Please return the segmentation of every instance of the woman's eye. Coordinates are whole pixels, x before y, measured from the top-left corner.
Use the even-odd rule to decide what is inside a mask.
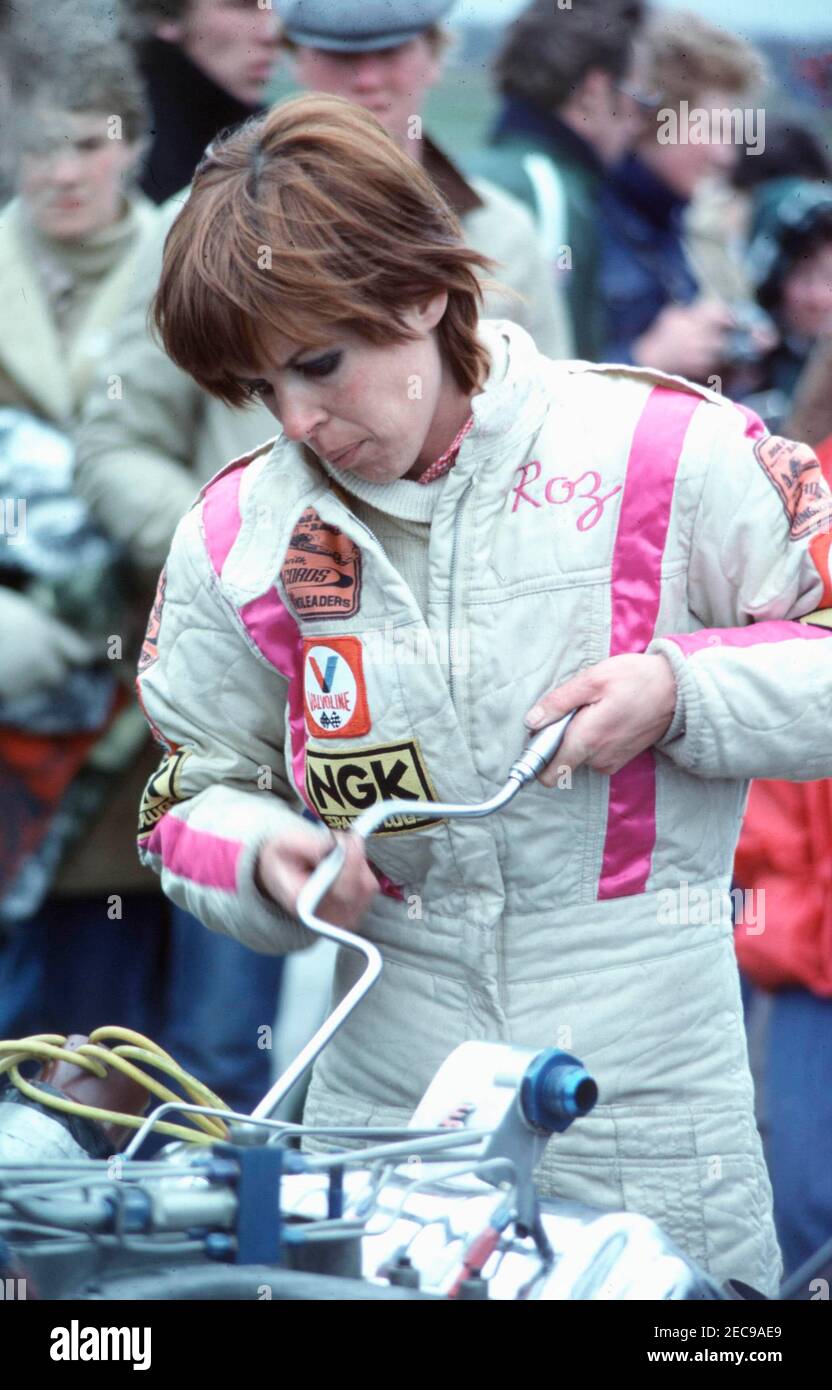
[[[319,358],[301,363],[296,363],[296,370],[306,376],[319,377],[325,377],[333,373],[340,363],[342,355],[340,351],[333,351]]]
[[[272,388],[266,380],[243,383],[248,399],[263,399],[268,395]]]

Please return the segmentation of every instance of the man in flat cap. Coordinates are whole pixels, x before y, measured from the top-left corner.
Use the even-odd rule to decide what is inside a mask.
[[[284,0],[279,8],[283,26],[282,45],[294,58],[298,82],[307,89],[341,96],[370,110],[404,151],[424,168],[460,218],[468,243],[498,262],[493,276],[525,297],[521,301],[488,292],[483,315],[509,318],[528,330],[543,353],[553,358],[572,355],[572,342],[565,305],[543,252],[531,217],[519,201],[483,177],[466,179],[444,152],[422,131],[421,108],[428,90],[439,80],[448,36],[440,22],[453,6],[454,0],[364,0],[355,4],[340,0]]]

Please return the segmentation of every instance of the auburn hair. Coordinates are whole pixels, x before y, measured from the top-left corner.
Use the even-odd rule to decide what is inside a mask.
[[[299,348],[323,347],[336,329],[349,329],[375,345],[399,343],[418,336],[403,319],[408,308],[438,292],[447,291],[448,306],[436,330],[441,351],[460,389],[474,393],[488,374],[489,357],[476,332],[482,294],[479,274],[493,263],[466,245],[458,219],[422,169],[396,145],[370,113],[338,97],[309,94],[284,101],[211,145],[196,171],[188,200],[167,235],[161,276],[151,310],[167,354],[208,392],[234,407],[246,403],[250,394],[234,373],[267,362],[270,331],[275,330]]]

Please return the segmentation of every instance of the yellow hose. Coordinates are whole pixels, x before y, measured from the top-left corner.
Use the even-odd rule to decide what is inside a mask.
[[[0,1074],[8,1073],[10,1080],[22,1093],[44,1107],[96,1121],[137,1129],[145,1123],[144,1117],[99,1108],[45,1092],[21,1075],[20,1066],[30,1061],[65,1060],[103,1079],[108,1067],[120,1071],[163,1101],[182,1100],[168,1086],[134,1063],[140,1062],[179,1082],[191,1102],[211,1108],[229,1110],[229,1106],[205,1085],[187,1072],[159,1045],[137,1032],[113,1024],[94,1030],[86,1043],[70,1049],[65,1035],[41,1034],[14,1041],[0,1041]],[[217,1116],[187,1115],[188,1126],[157,1120],[152,1127],[156,1131],[197,1144],[207,1144],[228,1138],[228,1127]],[[103,1047],[104,1040],[113,1040],[115,1046]]]

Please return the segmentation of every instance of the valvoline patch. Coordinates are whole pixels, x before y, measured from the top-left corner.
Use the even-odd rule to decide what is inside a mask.
[[[304,638],[304,707],[307,730],[316,738],[339,738],[360,736],[369,732],[371,725],[363,667],[362,645],[359,638],[351,636],[330,638]]]

